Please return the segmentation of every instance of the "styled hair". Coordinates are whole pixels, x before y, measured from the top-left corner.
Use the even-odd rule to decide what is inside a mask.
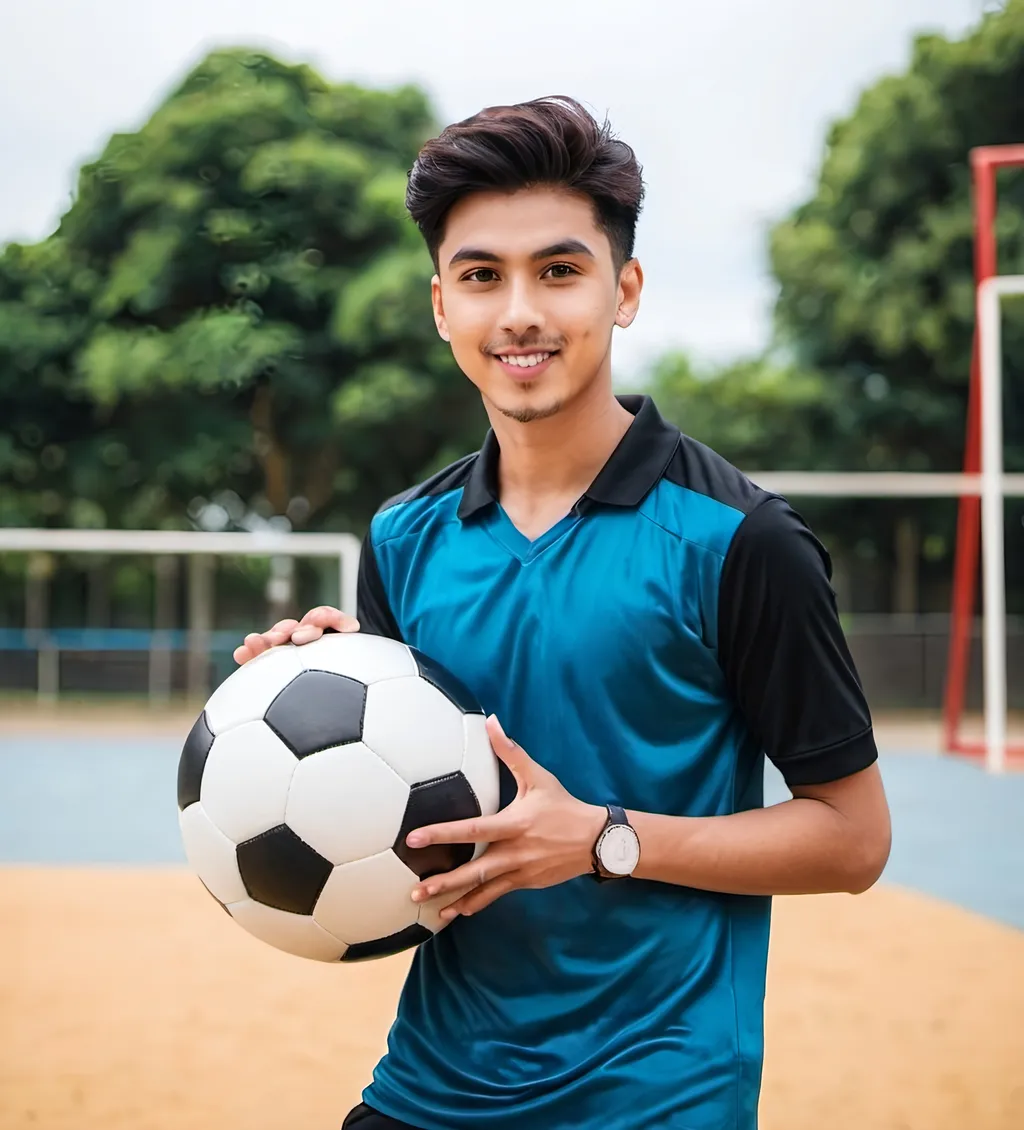
[[[409,173],[405,204],[424,238],[436,268],[447,216],[456,202],[476,191],[512,191],[541,185],[560,186],[592,199],[597,223],[609,239],[618,267],[632,258],[636,226],[644,194],[642,170],[631,147],[613,136],[607,119],[602,125],[576,100],[565,96],[550,96],[515,105],[491,107],[448,127],[424,145]]]

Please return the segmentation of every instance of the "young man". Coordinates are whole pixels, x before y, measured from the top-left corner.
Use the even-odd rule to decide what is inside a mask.
[[[434,258],[433,307],[438,331],[482,396],[492,427],[480,450],[384,505],[372,523],[361,560],[358,622],[326,607],[247,638],[235,654],[240,663],[283,641],[309,642],[328,628],[367,631],[405,640],[451,668],[495,715],[488,723],[494,748],[513,773],[519,793],[496,817],[413,831],[410,843],[489,841],[481,859],[419,885],[418,898],[461,890],[450,925],[416,952],[384,1057],[346,1126],[360,1130],[562,1130],[754,1130],[761,1074],[763,1006],[771,894],[866,890],[879,878],[891,837],[869,714],[837,617],[827,555],[793,510],[662,419],[648,398],[613,396],[610,351],[613,327],[628,327],[637,313],[643,278],[632,251],[643,186],[634,153],[569,98],[485,110],[426,144],[410,174],[407,202]],[[764,754],[782,770],[794,799],[766,809],[761,798]]]

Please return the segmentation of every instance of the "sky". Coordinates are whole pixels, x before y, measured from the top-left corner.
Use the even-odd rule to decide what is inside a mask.
[[[615,354],[618,376],[628,382],[668,349],[683,349],[702,362],[718,362],[759,352],[770,340],[773,291],[765,253],[768,228],[812,191],[829,123],[853,111],[860,91],[883,75],[906,68],[914,34],[933,31],[958,36],[980,17],[987,0],[523,0],[505,5],[486,0],[385,0],[356,4],[340,0],[178,0],[170,5],[124,0],[35,0],[0,5],[0,240],[34,240],[49,233],[68,204],[78,166],[98,153],[111,133],[139,127],[166,94],[208,50],[223,45],[269,48],[283,60],[312,63],[327,79],[384,87],[414,80],[429,93],[440,123],[468,116],[482,107],[556,93],[577,96],[633,146],[643,165],[648,194],[636,244],[647,279],[640,314],[630,330],[618,332]]]

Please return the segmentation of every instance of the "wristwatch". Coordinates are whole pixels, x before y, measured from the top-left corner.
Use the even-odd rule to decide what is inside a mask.
[[[640,844],[638,835],[629,822],[625,810],[618,805],[607,804],[608,819],[596,841],[593,850],[593,877],[598,881],[626,878],[634,872],[640,857]]]

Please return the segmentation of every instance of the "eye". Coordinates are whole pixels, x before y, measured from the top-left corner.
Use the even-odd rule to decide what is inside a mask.
[[[462,281],[468,281],[480,283],[488,283],[496,281],[498,277],[496,272],[490,268],[478,268],[469,272],[463,277]]]
[[[555,263],[548,267],[544,273],[555,279],[564,279],[579,273],[571,264],[565,263]]]

